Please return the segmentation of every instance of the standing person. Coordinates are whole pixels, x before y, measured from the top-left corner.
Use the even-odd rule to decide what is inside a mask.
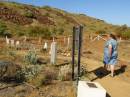
[[[105,44],[104,51],[104,61],[103,59],[104,66],[105,68],[111,71],[111,77],[114,77],[114,68],[117,62],[118,52],[117,51],[117,47],[118,45],[117,40],[114,34],[110,33],[107,35],[107,40]]]

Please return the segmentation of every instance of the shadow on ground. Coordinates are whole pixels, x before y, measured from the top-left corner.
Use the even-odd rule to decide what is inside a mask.
[[[93,81],[99,78],[101,79],[102,78],[110,74],[110,71],[106,70],[104,67],[100,67],[96,69],[89,72],[87,73],[93,73],[97,76],[94,78],[90,80]],[[127,66],[125,65],[123,66],[122,66],[118,69],[115,70],[115,76],[120,74],[124,73]]]
[[[119,68],[120,69],[115,70],[115,74],[118,75],[124,73],[127,67],[128,66],[124,65]]]
[[[90,80],[93,81],[99,78],[101,79],[102,78],[108,75],[109,73],[110,75],[110,71],[108,71],[105,69],[103,68],[105,67],[100,67],[96,69],[89,72],[89,73],[93,73],[97,76],[94,78]]]
[[[111,97],[107,92],[106,97]]]

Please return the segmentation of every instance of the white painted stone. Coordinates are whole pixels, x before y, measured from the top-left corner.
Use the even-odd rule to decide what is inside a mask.
[[[14,45],[14,40],[10,40],[11,44],[11,47],[15,46]]]
[[[18,41],[16,41],[16,46],[19,46],[20,44],[20,42]]]
[[[70,46],[70,37],[68,37],[67,47],[69,50]]]
[[[50,54],[51,52],[51,61],[50,59],[51,64],[56,64],[57,51],[57,43],[56,42],[52,42],[51,47]]]
[[[9,45],[10,41],[7,37],[6,42],[6,44]]]
[[[106,91],[99,83],[95,82],[79,81],[78,86],[78,92],[77,97],[106,97]],[[96,88],[94,87],[87,86],[89,85],[86,83],[91,83],[95,84]]]
[[[64,46],[66,43],[66,38],[64,36]]]
[[[20,46],[20,41],[16,41],[16,45],[15,43],[17,50]]]
[[[8,39],[7,35],[6,38],[7,39]]]
[[[44,47],[45,50],[46,48],[46,51],[48,47],[47,42],[45,42]]]
[[[55,37],[53,37],[53,42],[55,42]]]

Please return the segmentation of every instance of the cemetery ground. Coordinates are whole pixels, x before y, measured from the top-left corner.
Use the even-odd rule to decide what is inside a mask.
[[[6,44],[5,38],[0,38],[0,81],[0,97],[76,97],[77,90],[76,87],[76,81],[72,81],[71,76],[71,44],[68,50],[67,42],[67,38],[65,42],[62,38],[58,39],[58,38],[54,41],[56,41],[58,46],[57,49],[57,60],[56,64],[50,64],[50,45],[52,41],[52,40],[42,40],[42,42],[39,42],[39,39],[34,38],[36,39],[31,38],[26,41],[27,42],[22,41],[22,39],[18,38],[20,42],[20,46],[16,48],[15,46],[10,47],[10,46]],[[130,63],[129,59],[130,53],[130,44],[127,42],[121,42],[119,45],[119,59],[118,64],[116,67],[116,73],[117,75],[113,78],[110,77],[108,73],[103,69],[103,65],[102,61],[103,57],[103,52],[104,40],[101,40],[92,42],[86,37],[83,38],[82,51],[81,63],[82,71],[81,69],[82,75],[81,80],[98,82],[106,89],[107,93],[107,97],[130,97],[129,91],[130,89]],[[45,41],[49,42],[48,43],[48,48],[47,50],[43,50],[43,48]],[[120,70],[120,65],[122,65],[122,67]],[[101,71],[103,72],[98,72]]]

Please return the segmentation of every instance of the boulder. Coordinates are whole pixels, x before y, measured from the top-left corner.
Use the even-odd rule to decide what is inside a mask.
[[[17,75],[18,71],[22,70],[20,69],[22,68],[18,65],[8,61],[0,61],[0,80],[2,81],[6,81],[15,79]]]

